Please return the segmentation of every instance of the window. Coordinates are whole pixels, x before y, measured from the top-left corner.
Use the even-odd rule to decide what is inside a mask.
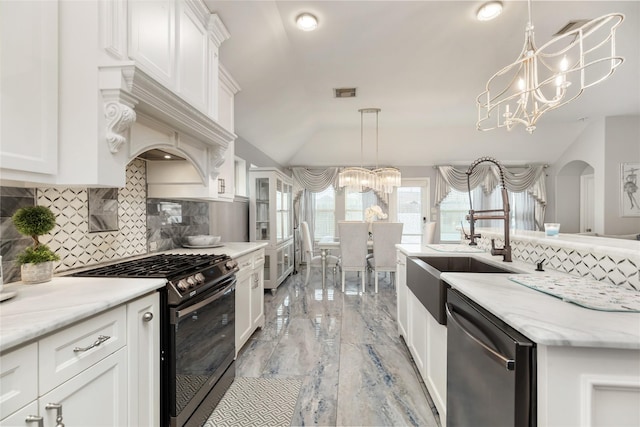
[[[469,193],[452,190],[440,204],[440,214],[441,222],[440,237],[441,241],[460,241],[460,227],[462,226],[467,234],[469,233],[469,224],[466,219],[469,209]],[[516,193],[508,191],[508,195],[510,207],[510,229],[535,230],[535,199],[527,192]],[[490,195],[485,195],[481,187],[476,187],[471,193],[474,210],[502,209],[502,197],[500,187],[496,187]],[[483,220],[477,223],[475,227],[504,227],[503,222],[499,220]]]
[[[377,205],[378,201],[377,197],[373,191],[370,191],[361,193],[347,189],[344,190],[345,197],[345,221],[364,221],[365,216],[364,213],[367,208],[373,205]]]
[[[467,192],[462,192],[452,189],[445,199],[440,203],[440,241],[445,242],[460,241],[460,229],[461,223],[463,224],[468,234],[468,227],[465,218],[469,210],[469,198]],[[474,192],[481,189],[478,187]]]
[[[315,239],[327,236],[335,236],[335,191],[332,185],[325,190],[319,193],[314,193],[315,218],[314,227],[314,233]]]

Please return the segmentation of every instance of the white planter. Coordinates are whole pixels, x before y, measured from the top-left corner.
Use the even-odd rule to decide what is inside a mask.
[[[47,282],[51,280],[53,275],[53,261],[46,262],[34,264],[30,263],[22,264],[21,267],[21,278],[23,283],[28,284],[33,284]]]

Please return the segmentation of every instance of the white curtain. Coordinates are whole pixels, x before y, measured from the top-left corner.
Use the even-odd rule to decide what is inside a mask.
[[[526,168],[522,171],[516,171],[504,168],[505,187],[512,193],[528,193],[534,201],[533,213],[535,228],[528,228],[541,230],[546,206],[546,178],[544,165],[534,165]],[[466,170],[457,169],[452,166],[438,166],[436,175],[435,206],[439,205],[449,193],[453,189],[464,192],[468,191],[467,177]],[[469,185],[471,189],[481,186],[485,194],[489,195],[500,183],[499,170],[494,164],[485,165],[479,164],[469,177]],[[520,205],[526,206],[524,198]]]

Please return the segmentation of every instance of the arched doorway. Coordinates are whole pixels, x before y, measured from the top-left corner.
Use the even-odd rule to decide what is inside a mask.
[[[561,168],[557,176],[556,183],[556,219],[561,225],[561,232],[568,233],[574,233],[595,231],[594,226],[595,205],[594,200],[594,168],[586,162],[579,160],[575,160],[568,163]]]

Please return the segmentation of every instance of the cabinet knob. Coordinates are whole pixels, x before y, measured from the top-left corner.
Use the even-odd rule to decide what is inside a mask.
[[[65,427],[64,423],[61,421],[63,421],[62,410],[62,404],[56,403],[50,403],[45,406],[45,410],[56,409],[57,413],[56,416],[56,426],[54,427]]]
[[[44,427],[44,420],[42,416],[41,416],[30,415],[25,418],[25,422],[28,423],[37,423],[37,427]]]
[[[145,312],[142,317],[142,320],[146,322],[148,322],[152,320],[154,316],[153,317],[153,313],[149,312]]]

